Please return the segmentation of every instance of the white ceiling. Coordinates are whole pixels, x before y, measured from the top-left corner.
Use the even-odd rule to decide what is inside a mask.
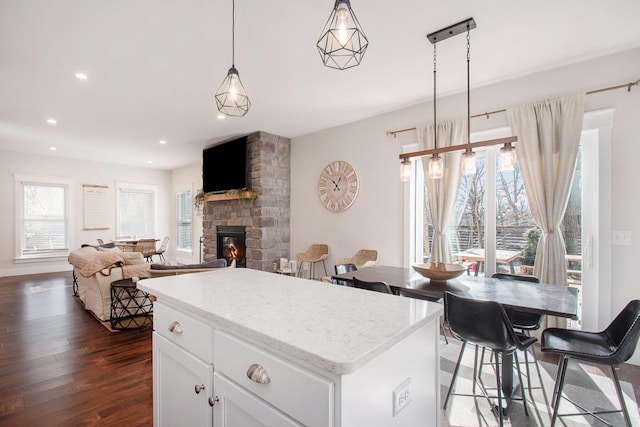
[[[246,117],[218,120],[214,94],[231,64],[231,0],[0,0],[0,149],[166,169],[171,169],[199,161],[202,147],[239,134],[262,130],[290,138],[329,128],[428,100],[432,95],[432,47],[425,35],[473,16],[478,26],[471,33],[471,88],[599,56],[640,46],[640,0],[482,0],[435,1],[431,0],[352,0],[352,6],[371,43],[360,66],[343,71],[323,67],[315,44],[334,4],[333,0],[236,0],[236,65],[253,106]],[[438,96],[466,89],[466,41],[463,35],[438,43]],[[76,72],[85,72],[90,78],[84,82],[73,77]],[[51,127],[45,119],[54,117],[59,123]]]

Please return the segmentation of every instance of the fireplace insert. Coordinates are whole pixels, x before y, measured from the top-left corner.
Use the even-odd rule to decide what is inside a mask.
[[[226,259],[229,265],[234,259],[236,262],[236,267],[241,268],[246,267],[246,227],[242,226],[216,226],[217,240],[217,257]]]

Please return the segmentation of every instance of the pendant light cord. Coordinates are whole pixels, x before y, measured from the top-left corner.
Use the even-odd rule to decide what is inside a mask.
[[[470,143],[470,115],[471,117],[470,108],[470,29],[468,25],[467,30],[467,128],[468,132],[467,136],[468,138],[467,142]]]
[[[235,68],[235,0],[232,0],[232,67]]]

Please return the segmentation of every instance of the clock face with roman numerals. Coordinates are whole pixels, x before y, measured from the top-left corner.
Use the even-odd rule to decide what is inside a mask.
[[[357,174],[351,165],[344,161],[335,161],[328,164],[321,172],[318,182],[318,192],[321,203],[329,210],[335,212],[340,212],[345,210],[353,204],[358,193],[359,185]]]

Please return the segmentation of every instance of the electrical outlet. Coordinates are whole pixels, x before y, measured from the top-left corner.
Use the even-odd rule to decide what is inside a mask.
[[[624,246],[630,246],[631,244],[631,231],[625,230],[614,230],[612,234],[612,243],[613,245]]]
[[[394,417],[411,402],[412,398],[411,387],[411,378],[407,378],[404,382],[397,387],[393,392],[393,415]]]

